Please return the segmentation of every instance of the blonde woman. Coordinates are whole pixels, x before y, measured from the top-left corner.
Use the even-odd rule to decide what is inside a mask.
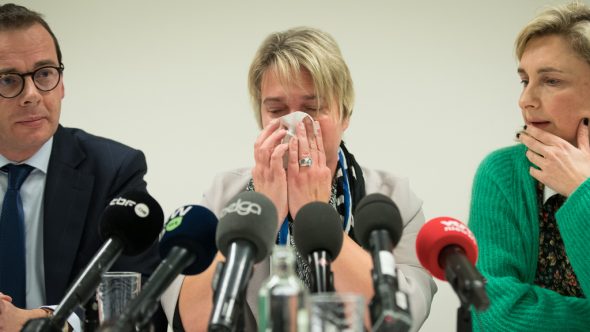
[[[590,151],[588,123],[590,116],[590,8],[578,2],[546,10],[530,22],[519,35],[516,42],[516,53],[519,60],[518,72],[523,88],[519,102],[524,124],[517,137],[521,144],[496,151],[483,160],[474,180],[469,226],[477,237],[480,248],[480,257],[477,265],[486,278],[491,305],[487,311],[474,316],[473,328],[491,331],[588,331],[590,327],[590,301],[586,298],[590,293],[590,218],[588,212],[590,205]]]
[[[361,167],[342,142],[342,137],[349,124],[354,96],[351,75],[335,41],[330,35],[317,29],[302,27],[271,34],[261,45],[251,65],[249,75],[249,87],[256,117],[261,131],[254,145],[255,166],[221,174],[216,178],[211,190],[205,194],[204,204],[218,214],[231,197],[242,191],[254,190],[270,197],[279,212],[277,244],[294,245],[290,235],[293,218],[301,207],[312,201],[330,202],[341,215],[344,240],[342,250],[332,265],[336,291],[360,293],[369,301],[373,294],[371,277],[372,259],[354,239],[354,221],[351,213],[360,199],[369,193],[379,192],[392,198],[400,209],[404,226],[404,234],[395,252],[402,289],[409,293],[413,322],[413,330],[419,329],[428,314],[436,287],[428,273],[420,266],[415,253],[415,236],[424,222],[422,203],[409,188],[407,180],[390,174]],[[216,263],[202,274],[184,279],[179,299],[179,314],[185,330],[204,331],[207,325],[212,305],[211,281]],[[254,275],[248,286],[248,306],[256,317],[256,297],[261,281],[269,275],[268,262],[262,262],[255,267]],[[296,135],[285,143],[286,130],[280,128],[278,118],[300,110],[310,115],[313,121],[305,121],[296,128]],[[297,258],[297,274],[305,281],[309,279],[305,259]],[[284,155],[290,157],[285,169],[283,162]]]

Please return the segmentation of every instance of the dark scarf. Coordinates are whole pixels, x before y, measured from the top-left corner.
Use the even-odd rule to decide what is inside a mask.
[[[571,296],[581,298],[585,298],[577,277],[567,256],[564,243],[559,230],[555,215],[566,199],[564,196],[557,194],[551,197],[544,203],[544,186],[541,182],[537,182],[537,200],[539,208],[539,249],[536,273],[534,283],[540,287],[552,290],[564,296]]]
[[[336,210],[340,214],[343,224],[343,230],[357,243],[354,234],[354,219],[352,213],[361,199],[365,196],[365,185],[362,171],[360,166],[356,161],[353,155],[348,151],[343,142],[340,143],[339,159],[332,185],[332,193],[329,202]],[[309,288],[311,288],[311,269],[306,259],[300,255],[296,247],[292,236],[287,235],[292,234],[293,220],[289,213],[285,222],[287,226],[277,236],[277,244],[283,244],[288,242],[290,246],[294,247],[296,252],[296,270],[299,277],[306,285]],[[246,191],[254,191],[254,185],[252,179],[248,183]]]

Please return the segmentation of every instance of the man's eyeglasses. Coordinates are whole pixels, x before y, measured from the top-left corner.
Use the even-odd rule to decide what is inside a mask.
[[[55,89],[59,82],[65,66],[61,63],[59,67],[51,66],[47,66],[39,68],[31,72],[23,73],[8,73],[0,74],[0,96],[7,98],[14,98],[21,94],[24,89],[26,76],[31,76],[34,84],[38,90],[47,92]]]

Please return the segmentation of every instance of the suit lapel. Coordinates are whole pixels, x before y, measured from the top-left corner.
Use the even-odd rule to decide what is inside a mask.
[[[59,300],[69,285],[73,267],[83,233],[84,225],[94,183],[94,176],[83,173],[79,168],[86,157],[77,140],[60,125],[54,137],[53,146],[48,168],[44,198],[44,251],[46,296],[48,303],[53,303]]]

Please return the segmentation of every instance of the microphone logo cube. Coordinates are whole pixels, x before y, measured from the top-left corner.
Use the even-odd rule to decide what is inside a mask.
[[[150,213],[149,208],[146,204],[142,203],[140,203],[135,206],[134,210],[137,216],[138,216],[141,218],[145,218],[150,215],[148,214]]]

